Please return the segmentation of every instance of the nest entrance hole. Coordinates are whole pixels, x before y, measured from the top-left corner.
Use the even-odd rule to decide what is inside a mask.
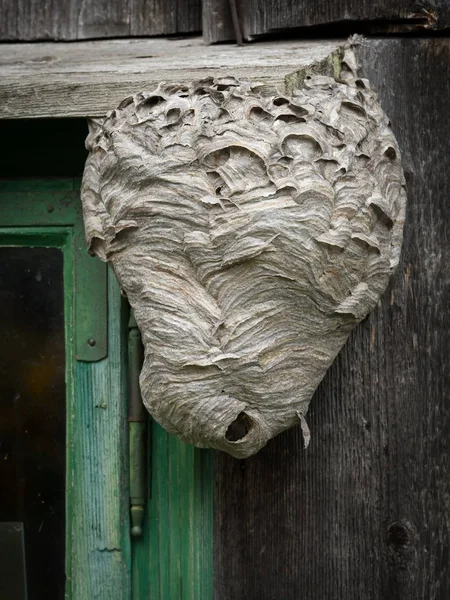
[[[241,412],[231,424],[229,425],[225,435],[226,439],[231,442],[235,442],[243,439],[247,435],[251,428],[253,423],[249,416],[245,413]]]

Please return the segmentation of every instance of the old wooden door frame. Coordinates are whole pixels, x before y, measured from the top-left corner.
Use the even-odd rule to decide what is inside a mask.
[[[84,249],[81,212],[77,182],[73,180],[2,182],[0,187],[1,219],[3,244],[8,237],[8,245],[60,247],[63,251],[64,263],[66,362],[66,400],[67,406],[66,429],[66,597],[76,599],[99,597],[98,593],[115,600],[129,598],[130,545],[127,527],[127,491],[123,476],[127,466],[126,431],[122,424],[126,417],[125,394],[125,347],[118,318],[123,304],[115,277],[106,277],[105,267],[87,255]],[[105,341],[100,341],[99,330],[91,336],[97,342],[92,347],[86,341],[86,348],[104,348],[91,357],[79,353],[76,328],[85,326],[90,312],[99,323],[106,318],[106,300],[110,307],[106,331],[109,341],[106,358],[102,358],[106,353]],[[81,280],[86,269],[88,274],[87,287]],[[103,306],[95,305],[99,298],[105,302]]]
[[[109,599],[173,598],[206,600],[212,597],[212,454],[185,445],[153,423],[149,437],[149,454],[152,466],[148,482],[148,504],[143,536],[131,544],[129,532],[127,393],[127,328],[128,308],[113,274],[98,260],[88,256],[85,247],[79,196],[79,180],[61,179],[37,181],[1,181],[0,186],[0,241],[1,245],[56,247],[61,248],[64,258],[67,420],[66,425],[66,596],[67,600]]]

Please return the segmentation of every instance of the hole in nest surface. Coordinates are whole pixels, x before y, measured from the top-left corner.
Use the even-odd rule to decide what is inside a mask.
[[[178,108],[172,108],[167,111],[166,116],[167,124],[173,124],[177,122],[180,118],[181,114],[181,110]]]
[[[249,118],[258,121],[264,121],[269,122],[273,120],[273,118],[271,114],[260,107],[254,107],[250,110],[249,114]]]
[[[382,208],[371,202],[370,206],[373,211],[378,219],[383,225],[389,229],[389,230],[393,228],[394,224],[394,222],[391,217],[384,212]]]
[[[289,104],[289,100],[287,98],[283,97],[276,97],[278,98],[274,98],[273,103],[276,106],[280,106],[284,105]]]
[[[283,114],[278,116],[277,116],[275,120],[277,121],[281,121],[287,123],[305,123],[306,121],[303,117],[299,117],[295,115]]]
[[[225,435],[226,439],[229,441],[234,442],[238,441],[242,439],[247,435],[250,430],[252,426],[252,422],[249,416],[245,413],[241,412],[233,422],[229,426]]]
[[[390,146],[385,150],[384,154],[386,157],[392,160],[395,160],[397,156],[395,149],[391,146]]]
[[[151,109],[164,102],[165,102],[165,98],[161,96],[155,95],[154,96],[150,96],[142,101],[141,103],[140,101],[139,107],[144,107],[148,109]]]

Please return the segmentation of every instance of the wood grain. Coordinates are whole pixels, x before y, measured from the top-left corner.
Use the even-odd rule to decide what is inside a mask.
[[[447,358],[450,347],[449,308],[450,268],[449,264],[450,226],[448,198],[450,189],[449,121],[445,116],[450,92],[450,40],[436,39],[365,40],[358,50],[363,73],[370,78],[389,117],[403,151],[409,184],[409,202],[402,262],[378,309],[355,330],[316,394],[307,416],[312,434],[311,446],[304,452],[300,428],[281,434],[256,456],[242,462],[222,454],[216,454],[215,529],[215,597],[254,600],[329,600],[344,599],[445,600],[450,596],[448,557],[450,538],[450,479],[448,458],[450,451],[450,367]]]
[[[202,26],[203,38],[206,43],[212,43],[220,41],[235,40],[235,34],[232,21],[229,0],[203,0],[202,5],[202,15],[203,13]]]
[[[161,35],[198,32],[201,28],[201,0],[127,0],[123,2],[119,0],[70,0],[63,2],[54,0],[0,0],[0,41],[75,40],[120,37]]]
[[[444,28],[450,26],[450,7],[447,0],[428,0],[418,3],[413,3],[409,0],[375,0],[278,0],[274,1],[262,0],[239,0],[238,7],[244,36],[247,40],[263,35],[295,28],[335,23],[337,28],[346,22],[355,22],[353,31],[358,31],[359,23],[373,32],[424,31]],[[203,25],[203,34],[206,41],[210,43],[235,39],[228,7],[228,0],[206,0],[204,4]]]
[[[177,12],[176,31],[173,33],[185,33],[200,32],[202,27],[202,4],[201,0],[177,0]],[[138,35],[144,35],[142,32]]]
[[[180,32],[185,32],[199,31],[201,27],[200,19],[201,3],[197,0],[190,0],[186,3],[181,0],[130,0],[131,4],[130,34],[133,36],[164,35]]]
[[[152,468],[149,477],[149,498],[143,538],[133,543],[133,598],[142,599],[211,600],[213,596],[212,567],[212,548],[213,544],[212,525],[212,502],[213,480],[212,455],[208,451],[196,449],[192,446],[184,444],[153,422],[151,437]]]
[[[73,599],[86,600],[96,598],[126,600],[130,599],[130,545],[128,515],[129,511],[127,442],[125,422],[127,417],[124,399],[126,392],[125,362],[126,342],[121,330],[121,311],[122,301],[117,281],[112,274],[109,278],[109,353],[107,359],[94,363],[74,362],[73,369],[74,400],[70,409],[72,413],[71,436],[72,476],[70,509],[72,516],[68,533],[72,540],[71,575],[69,586]]]
[[[159,39],[115,40],[89,42],[25,44],[3,44],[0,59],[0,119],[56,117],[83,117],[102,116],[132,93],[155,89],[161,81],[187,83],[209,76],[214,77],[231,74],[239,78],[254,78],[274,86],[283,86],[285,76],[326,57],[337,48],[342,41],[266,42],[253,47],[238,48],[231,46],[207,47],[199,37],[182,40]]]
[[[21,231],[24,245],[55,245],[55,234],[66,240],[62,247],[64,254],[64,298],[67,406],[66,435],[66,589],[67,597],[76,600],[108,599],[113,600],[130,600],[131,555],[128,518],[129,510],[128,474],[126,385],[126,339],[123,332],[127,325],[122,310],[123,302],[117,281],[113,275],[108,278],[108,323],[109,345],[107,358],[96,362],[83,362],[75,360],[74,335],[74,310],[78,295],[83,292],[77,286],[76,263],[81,264],[81,253],[88,259],[84,237],[78,179],[2,180],[0,199],[2,221],[8,224],[6,231],[13,232],[17,243]],[[47,151],[54,151],[49,143]],[[27,133],[23,133],[23,139],[27,139]],[[46,210],[51,203],[52,211]]]

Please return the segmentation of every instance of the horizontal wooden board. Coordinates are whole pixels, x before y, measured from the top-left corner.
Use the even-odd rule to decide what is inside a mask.
[[[313,63],[324,59],[337,48],[342,41],[267,42],[243,48],[231,46],[207,47],[199,37],[181,40],[157,39],[95,41],[70,43],[11,44],[3,45],[0,57],[0,118],[84,117],[101,116],[131,94],[141,91],[154,89],[161,81],[185,83],[211,76],[230,75],[253,79],[283,88],[285,76]]]
[[[331,24],[341,27],[347,22],[354,22],[354,33],[360,30],[385,33],[414,31],[421,32],[450,27],[450,5],[448,0],[426,0],[416,3],[409,0],[314,0],[236,0],[243,35],[248,40],[259,36],[301,27],[317,26]],[[203,33],[205,41],[209,43],[235,39],[228,0],[203,0]],[[330,29],[327,35],[335,33]]]
[[[307,417],[313,438],[305,451],[300,427],[280,435],[255,457],[240,461],[223,454],[216,454],[215,529],[215,598],[243,600],[362,600],[445,600],[450,597],[449,547],[450,543],[450,362],[448,358],[450,347],[450,170],[448,102],[450,95],[450,38],[410,39],[362,40],[357,50],[363,74],[371,80],[389,117],[403,153],[408,186],[408,207],[402,261],[380,305],[355,331],[329,371],[313,399]]]
[[[201,28],[201,0],[69,0],[62,2],[55,0],[0,0],[0,41],[72,40],[138,36],[151,36],[181,33],[199,32]]]

